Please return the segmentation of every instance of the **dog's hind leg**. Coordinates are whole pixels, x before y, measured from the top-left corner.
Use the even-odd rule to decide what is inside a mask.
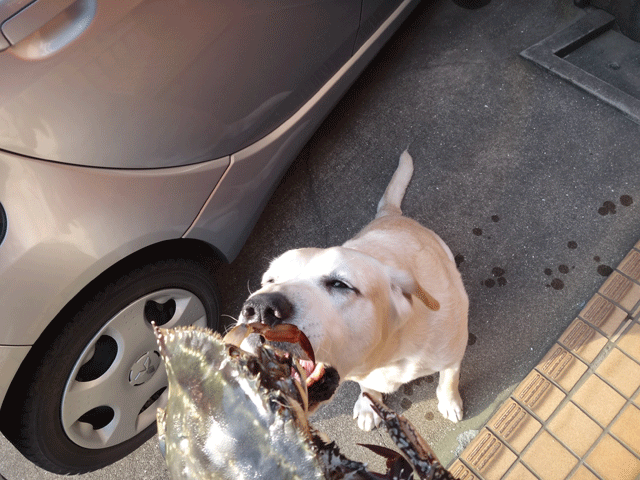
[[[399,164],[391,180],[378,204],[376,218],[388,215],[401,215],[401,203],[403,199],[407,188],[413,174],[413,160],[406,149],[401,155],[399,160]]]
[[[357,420],[358,427],[363,430],[368,431],[378,427],[382,420],[373,408],[372,403],[364,395],[365,392],[377,401],[377,402],[382,403],[382,394],[379,392],[365,388],[361,386],[361,392],[354,406],[353,413],[353,418]]]
[[[463,416],[463,404],[462,399],[459,393],[459,385],[460,363],[459,363],[450,368],[440,371],[439,383],[437,388],[438,408],[444,417],[454,422],[460,421]]]

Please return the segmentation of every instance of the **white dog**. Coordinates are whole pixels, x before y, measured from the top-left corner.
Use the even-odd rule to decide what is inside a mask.
[[[451,251],[436,234],[402,215],[400,205],[413,173],[412,157],[406,151],[401,154],[399,165],[379,204],[376,218],[355,237],[341,246],[325,249],[307,248],[288,251],[274,260],[262,277],[262,287],[248,298],[244,305],[238,322],[291,323],[304,332],[311,342],[318,364],[315,372],[309,371],[310,378],[317,378],[323,364],[334,367],[342,380],[352,380],[360,383],[361,393],[353,409],[360,429],[369,430],[379,425],[380,420],[363,393],[368,393],[381,401],[383,393],[395,392],[403,383],[440,371],[437,393],[439,410],[448,419],[457,423],[463,416],[462,400],[458,390],[460,366],[467,344],[468,299]]]

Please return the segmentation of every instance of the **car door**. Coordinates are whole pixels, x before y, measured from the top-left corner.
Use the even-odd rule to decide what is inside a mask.
[[[363,44],[370,36],[389,16],[398,6],[403,0],[362,0],[361,25],[357,36],[355,48],[360,48]]]
[[[361,0],[141,0],[6,0],[0,4],[0,148],[31,157],[79,165],[121,168],[153,168],[192,164],[228,155],[266,135],[300,107],[352,54],[358,30]]]

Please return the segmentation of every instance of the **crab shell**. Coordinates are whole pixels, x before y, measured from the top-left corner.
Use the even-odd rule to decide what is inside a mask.
[[[288,479],[367,480],[454,479],[442,466],[426,443],[407,420],[371,398],[374,409],[378,412],[401,453],[380,446],[364,445],[387,459],[387,473],[370,472],[364,464],[343,457],[336,445],[310,426],[307,419],[307,394],[304,371],[288,353],[263,344],[254,356],[225,341],[239,344],[253,329],[234,331],[224,339],[212,331],[195,327],[181,327],[170,331],[153,326],[161,355],[166,365],[169,387],[166,409],[158,409],[158,430],[161,449],[173,479],[274,480]],[[293,341],[300,340],[300,335],[288,328],[279,330]],[[268,332],[269,337],[279,337],[278,333]]]
[[[248,478],[277,479],[325,479],[319,458],[314,448],[304,409],[305,388],[291,378],[291,368],[296,366],[279,358],[276,351],[268,348],[261,349],[261,358],[249,355],[232,345],[226,345],[220,336],[208,330],[194,327],[170,330],[155,328],[159,349],[166,366],[169,388],[166,408],[158,410],[158,431],[172,479],[216,479],[235,480]]]

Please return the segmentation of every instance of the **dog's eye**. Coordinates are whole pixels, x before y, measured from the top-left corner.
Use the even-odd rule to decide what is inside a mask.
[[[339,289],[351,289],[351,287],[345,283],[339,280],[335,279],[331,279],[326,281],[326,286],[330,288]]]

